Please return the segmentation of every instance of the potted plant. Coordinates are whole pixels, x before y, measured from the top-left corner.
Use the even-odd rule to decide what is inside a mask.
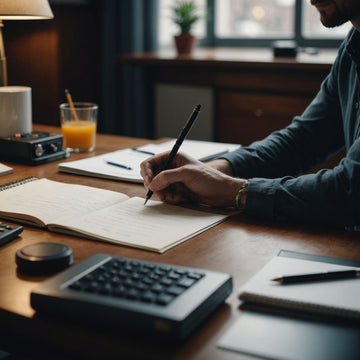
[[[180,32],[178,35],[174,36],[176,47],[179,54],[190,54],[194,48],[197,40],[195,36],[191,32],[193,25],[201,18],[198,14],[198,8],[196,3],[192,0],[177,0],[174,6],[171,8],[172,12],[172,19],[176,25],[178,25]]]

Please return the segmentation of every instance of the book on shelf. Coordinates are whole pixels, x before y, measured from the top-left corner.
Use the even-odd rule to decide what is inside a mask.
[[[283,251],[268,263],[239,290],[239,297],[244,303],[244,308],[267,310],[274,312],[283,310],[297,313],[345,319],[360,322],[360,304],[359,300],[360,288],[360,278],[354,278],[320,281],[307,282],[287,284],[287,285],[272,281],[273,278],[284,275],[307,274],[360,268],[360,262],[356,262],[333,258]]]
[[[80,160],[63,162],[58,165],[58,171],[75,174],[139,183],[143,182],[140,172],[140,163],[153,154],[157,154],[172,149],[176,139],[157,144],[149,144],[136,148],[128,148]],[[188,154],[201,161],[208,161],[240,147],[240,145],[236,144],[221,143],[195,140],[185,140],[182,145],[180,150]]]
[[[162,253],[217,224],[225,220],[227,216],[182,207],[151,200],[144,207],[144,199],[139,197],[129,197],[125,194],[83,185],[70,184],[53,181],[46,179],[30,178],[0,187],[0,218],[47,229],[50,231],[72,235],[124,245]]]

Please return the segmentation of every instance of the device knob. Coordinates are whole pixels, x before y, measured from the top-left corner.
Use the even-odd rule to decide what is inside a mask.
[[[52,143],[48,145],[48,151],[51,153],[56,153],[58,150],[58,148],[56,144]]]
[[[35,156],[38,157],[42,156],[44,152],[44,150],[41,144],[36,144],[35,147]]]

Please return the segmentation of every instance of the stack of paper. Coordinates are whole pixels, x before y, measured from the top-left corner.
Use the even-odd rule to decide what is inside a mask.
[[[13,172],[13,169],[12,168],[1,163],[0,164],[0,176],[9,174]]]

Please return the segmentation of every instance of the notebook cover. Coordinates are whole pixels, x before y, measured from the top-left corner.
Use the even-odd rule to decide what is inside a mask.
[[[355,360],[360,359],[360,330],[358,326],[341,321],[335,323],[331,320],[317,317],[300,315],[295,312],[283,311],[274,308],[255,306],[254,311],[246,304],[240,308],[243,310],[239,318],[219,340],[218,345],[222,349],[267,359],[316,360],[335,360],[342,359]],[[349,266],[360,266],[360,261],[356,261],[302,253],[285,250],[281,250],[277,256]]]
[[[360,261],[351,260],[331,257],[303,253],[286,250],[280,250],[280,251],[277,256],[282,257],[284,257],[300,259],[311,261],[321,262],[334,264],[348,266],[359,267],[360,265]]]

